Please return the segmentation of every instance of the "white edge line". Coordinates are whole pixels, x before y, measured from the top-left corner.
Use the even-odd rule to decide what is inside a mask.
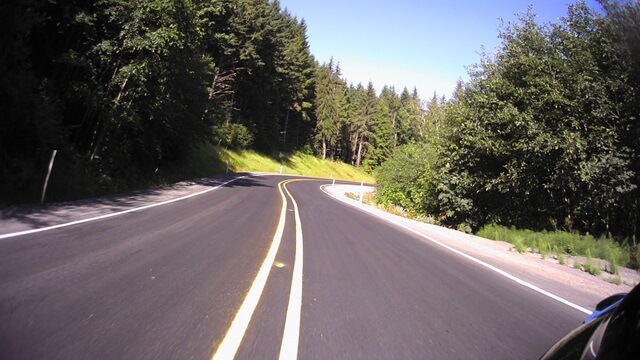
[[[265,286],[271,269],[275,259],[283,234],[286,216],[287,202],[286,198],[279,185],[279,189],[283,202],[279,222],[269,250],[243,302],[235,316],[225,336],[212,357],[212,360],[226,360],[234,358],[245,334],[252,316],[256,308]]]
[[[46,227],[34,229],[0,235],[0,240],[3,239],[25,235],[47,231],[70,226],[117,216],[133,212],[147,209],[176,202],[203,194],[217,189],[228,184],[241,179],[249,177],[250,176],[241,176],[228,181],[211,188],[195,193],[165,201],[123,211],[102,215],[85,219],[70,222]]]
[[[281,360],[293,360],[297,359],[300,331],[302,299],[303,257],[303,236],[302,229],[297,202],[285,186],[285,190],[291,199],[294,206],[296,226],[296,239],[295,256],[292,281],[290,292],[285,324],[279,358]]]
[[[323,188],[326,186],[330,186],[330,184],[326,184],[319,187],[323,192],[335,199],[382,219],[426,239],[435,244],[466,258],[495,272],[517,283],[548,297],[575,309],[589,315],[593,313],[585,308],[571,302],[563,298],[551,293],[536,286],[483,261],[445,244],[431,237],[388,218],[382,216],[365,208],[357,206],[335,195],[330,193]]]

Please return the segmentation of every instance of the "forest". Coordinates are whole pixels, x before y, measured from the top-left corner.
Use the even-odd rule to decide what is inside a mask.
[[[611,237],[635,247],[639,235],[640,213],[640,66],[640,3],[630,2],[602,2],[604,13],[591,9],[581,2],[568,7],[567,15],[557,23],[539,24],[531,9],[513,23],[504,23],[499,30],[500,46],[492,53],[483,53],[479,63],[470,68],[470,81],[459,83],[451,99],[444,101],[433,100],[426,105],[426,135],[419,140],[399,148],[378,170],[379,202],[400,206],[412,214],[426,214],[433,221],[468,231],[475,231],[488,224],[535,230],[561,230]]]
[[[234,149],[251,149],[274,156],[299,151],[361,167],[374,174],[379,182],[378,202],[469,232],[488,224],[609,235],[634,244],[639,234],[640,212],[640,6],[637,1],[602,1],[599,11],[579,2],[568,7],[567,14],[556,23],[539,24],[532,10],[496,30],[502,43],[495,51],[482,53],[478,64],[469,66],[469,81],[459,81],[453,94],[430,94],[428,102],[421,99],[416,89],[374,88],[373,84],[348,84],[341,73],[339,59],[316,59],[310,51],[305,21],[294,16],[276,0],[99,0],[95,1],[5,0],[1,5],[0,116],[1,205],[36,202],[53,149],[58,150],[52,182],[66,185],[53,187],[50,200],[65,200],[134,189],[154,184],[160,171],[185,161],[203,142]]]
[[[372,167],[381,163],[394,147],[415,138],[410,129],[410,117],[422,114],[417,93],[397,95],[393,89],[383,89],[384,115],[379,114],[375,89],[349,86],[342,80],[338,64],[331,60],[321,66],[310,53],[305,24],[280,6],[279,1],[257,0],[143,0],[139,1],[109,0],[90,1],[11,0],[3,2],[2,45],[0,96],[4,99],[1,105],[0,160],[2,164],[2,203],[31,202],[37,200],[52,150],[57,150],[52,183],[47,199],[65,199],[126,190],[152,184],[157,171],[183,161],[203,142],[233,148],[251,148],[266,154],[297,151],[316,152],[326,158]],[[384,137],[374,144],[373,128],[385,129]],[[395,122],[397,131],[392,134],[390,122]]]

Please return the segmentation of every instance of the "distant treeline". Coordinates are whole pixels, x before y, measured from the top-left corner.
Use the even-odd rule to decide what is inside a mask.
[[[371,107],[361,114],[360,106],[370,106],[375,95],[371,89],[348,87],[340,78],[337,64],[319,65],[309,51],[305,22],[294,17],[275,0],[102,0],[94,1],[28,0],[6,0],[1,3],[0,42],[0,162],[2,169],[0,176],[0,204],[38,200],[52,149],[58,150],[48,199],[64,199],[129,189],[148,184],[158,170],[182,161],[204,140],[227,147],[256,149],[267,154],[301,149],[354,163],[374,157],[373,163],[380,163],[385,157],[371,147],[384,141],[384,154],[390,153],[389,140],[399,145],[409,137],[403,127],[393,136],[388,128],[383,139],[375,143],[371,126],[381,127],[379,118],[374,120]],[[420,112],[417,94],[397,96],[390,88],[384,90],[387,121],[406,128],[409,120],[406,111]]]
[[[637,1],[602,2],[603,12],[596,12],[581,2],[569,7],[567,15],[557,23],[539,24],[531,10],[520,17],[517,22],[502,25],[499,32],[502,42],[495,52],[482,54],[480,63],[471,68],[469,82],[459,84],[453,97],[447,101],[432,101],[427,107],[425,136],[419,141],[398,149],[377,173],[380,185],[379,202],[400,206],[416,215],[429,216],[431,220],[470,231],[492,223],[533,230],[556,229],[601,235],[606,233],[635,245],[640,234],[640,6]]]

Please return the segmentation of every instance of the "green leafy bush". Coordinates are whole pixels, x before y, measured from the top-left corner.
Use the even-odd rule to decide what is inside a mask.
[[[241,124],[235,124],[226,122],[221,126],[214,129],[214,140],[220,145],[226,148],[237,150],[250,148],[253,143],[254,137],[250,130],[245,126]]]
[[[379,185],[376,201],[382,205],[393,205],[400,206],[414,216],[428,214],[433,214],[436,205],[434,193],[436,189],[433,170],[436,154],[425,145],[411,143],[398,148],[393,154],[376,172],[376,178]]]

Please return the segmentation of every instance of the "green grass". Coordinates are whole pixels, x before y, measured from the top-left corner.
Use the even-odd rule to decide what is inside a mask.
[[[517,237],[517,235],[513,240],[512,244],[513,244],[515,248],[518,253],[522,253],[526,252],[526,248],[527,248],[523,241],[521,237]]]
[[[563,255],[559,253],[557,255],[557,260],[560,265],[564,265],[566,264],[566,260],[564,256],[565,255]]]
[[[585,271],[595,276],[599,276],[601,274],[601,270],[599,266],[595,264],[591,256],[591,253],[589,249],[587,249],[586,260],[584,265]]]
[[[615,275],[615,276],[607,278],[606,281],[607,281],[613,284],[620,285],[622,283],[621,278],[619,275]]]
[[[323,178],[331,178],[339,180],[360,181],[367,183],[374,183],[375,181],[373,177],[367,174],[361,169],[339,162],[322,160],[312,155],[300,153],[288,154],[278,154],[277,156],[269,157],[253,151],[247,151],[235,152],[224,149],[219,149],[220,159],[224,162],[228,161],[230,171],[237,172],[249,171],[279,173],[290,175],[298,175]]]
[[[187,159],[187,160],[179,164],[159,169],[160,183],[166,184],[184,180],[210,176],[217,174],[224,173],[226,169],[224,164],[220,161],[215,147],[208,143],[197,146]]]
[[[634,267],[636,256],[633,252],[638,251],[629,246],[619,244],[609,237],[596,238],[592,236],[560,231],[548,231],[536,232],[529,230],[522,230],[495,225],[487,225],[477,232],[476,235],[490,239],[509,242],[514,245],[519,252],[523,249],[530,248],[545,257],[551,248],[557,255],[560,263],[560,255],[578,255],[593,258],[607,260],[610,264],[607,270],[613,274],[618,274],[618,265]],[[592,271],[597,272],[594,265]]]
[[[268,155],[249,150],[235,151],[225,149],[208,144],[204,144],[198,148],[184,166],[187,171],[182,171],[190,174],[194,177],[225,173],[228,165],[229,172],[258,172],[281,173],[291,175],[297,175],[324,178],[333,178],[339,180],[355,181],[369,183],[375,183],[374,178],[359,168],[339,162],[322,160],[312,155],[301,153],[279,153]]]

